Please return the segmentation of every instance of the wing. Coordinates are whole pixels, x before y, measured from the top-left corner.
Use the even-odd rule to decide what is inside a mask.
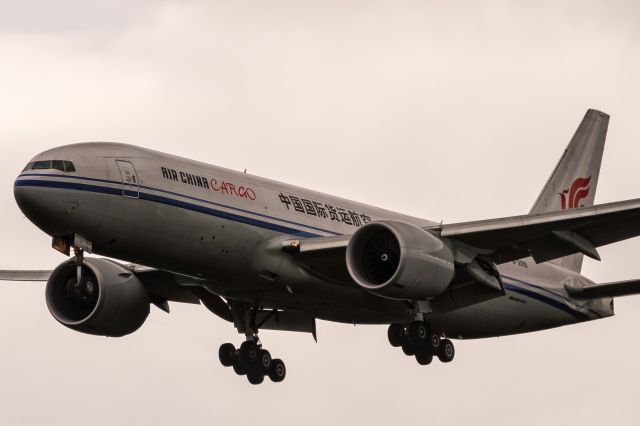
[[[640,280],[630,280],[624,281],[592,285],[581,287],[574,287],[566,284],[565,287],[569,295],[577,299],[583,299],[587,300],[611,297],[616,297],[640,294]]]
[[[626,201],[540,214],[533,214],[503,218],[437,226],[429,229],[442,237],[461,242],[477,249],[498,264],[530,256],[539,263],[580,252],[599,260],[599,256],[596,248],[640,235],[640,199]]]
[[[443,238],[462,243],[498,264],[531,256],[539,263],[580,252],[599,260],[598,247],[620,241],[640,235],[640,199],[626,201],[540,214],[533,214],[463,223],[438,225],[427,229]],[[350,235],[289,240],[283,242],[283,250],[296,254],[310,271],[323,275],[331,271],[334,278],[349,281],[344,260],[344,251],[349,241]]]
[[[199,304],[201,300],[190,290],[191,286],[199,286],[203,283],[192,278],[169,272],[146,267],[139,265],[129,264],[131,265],[123,265],[130,269],[140,280],[147,289],[152,297],[152,301],[162,309],[167,310],[165,303],[168,301]],[[31,281],[46,282],[53,271],[51,270],[0,270],[0,281]]]
[[[47,281],[52,271],[50,270],[0,270],[0,281]]]
[[[345,259],[345,252],[351,235],[338,235],[340,236],[323,237],[289,240],[283,241],[282,246],[283,251],[294,254],[297,261],[301,268],[313,275],[322,279],[338,284],[345,284],[350,285],[354,284],[347,270]]]
[[[168,302],[175,302],[195,304],[202,304],[210,311],[219,317],[230,322],[234,322],[234,318],[228,302],[220,296],[209,290],[206,281],[187,276],[136,264],[121,265],[131,270],[138,277],[149,293],[151,302],[164,312],[169,312]],[[289,310],[281,311],[275,310],[261,311],[256,314],[256,320],[262,329],[306,332],[311,333],[317,341],[316,333],[315,318]],[[47,281],[53,270],[0,270],[0,281]]]

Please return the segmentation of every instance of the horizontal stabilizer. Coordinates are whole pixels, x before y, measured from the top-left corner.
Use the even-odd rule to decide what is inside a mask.
[[[631,295],[640,294],[640,280],[629,280],[627,281],[623,281],[592,285],[579,288],[567,285],[565,287],[570,296],[579,299],[594,299],[625,296]]]

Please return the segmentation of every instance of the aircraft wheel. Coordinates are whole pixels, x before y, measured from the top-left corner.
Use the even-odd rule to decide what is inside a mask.
[[[405,340],[405,329],[401,324],[395,323],[389,326],[388,331],[388,339],[392,347],[401,347]]]
[[[273,359],[268,374],[270,379],[274,382],[282,382],[286,375],[286,368],[284,362],[280,359]]]
[[[437,333],[432,333],[430,337],[431,348],[434,353],[438,353],[440,347],[441,341],[440,335],[436,334]]]
[[[407,342],[407,343],[402,344],[402,350],[406,356],[412,356],[416,354],[416,348],[412,345]]]
[[[268,374],[270,370],[272,362],[272,359],[270,353],[266,350],[263,349],[259,350],[258,358],[259,366],[261,370],[264,374]]]
[[[250,372],[246,375],[248,380],[251,384],[256,385],[261,384],[264,380],[264,376],[265,375],[260,372]]]
[[[428,365],[432,362],[433,358],[433,352],[429,349],[422,349],[417,352],[415,356],[417,362],[421,365]]]
[[[220,346],[219,351],[219,359],[222,365],[226,367],[229,367],[233,365],[236,358],[236,349],[234,345],[230,343],[225,343]]]
[[[240,352],[240,357],[243,362],[247,365],[253,365],[258,361],[259,357],[259,349],[257,344],[253,341],[246,341],[241,344],[239,352]]]
[[[247,374],[247,370],[246,368],[239,359],[236,359],[233,364],[233,369],[236,374],[241,376]]]
[[[446,363],[450,362],[454,359],[455,353],[455,349],[453,343],[448,339],[443,339],[440,344],[440,348],[437,355],[441,362]]]
[[[421,321],[415,321],[409,326],[408,333],[409,340],[413,346],[420,346],[424,344],[427,340],[429,335],[428,330],[425,323]]]

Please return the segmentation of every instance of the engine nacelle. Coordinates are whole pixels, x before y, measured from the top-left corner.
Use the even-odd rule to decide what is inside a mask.
[[[83,266],[80,283],[77,282],[77,265],[73,259],[59,265],[52,273],[47,283],[45,294],[48,308],[54,318],[62,324],[74,330],[89,334],[118,337],[132,333],[142,326],[150,311],[149,295],[142,283],[133,273],[117,263],[106,259],[96,258],[86,258]]]
[[[348,270],[353,280],[359,285],[369,291],[380,296],[396,299],[406,299],[421,300],[433,298],[441,294],[452,281],[455,269],[453,255],[449,247],[438,237],[414,225],[399,221],[385,220],[367,224],[354,233],[349,242],[346,252],[346,259]]]

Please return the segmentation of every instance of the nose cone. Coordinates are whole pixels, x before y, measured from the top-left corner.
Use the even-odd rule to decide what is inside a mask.
[[[42,229],[46,231],[48,219],[50,218],[50,212],[48,212],[46,198],[43,193],[43,188],[39,187],[37,181],[32,181],[19,177],[14,184],[14,197],[18,206],[23,213],[29,220]]]
[[[76,233],[89,238],[100,227],[109,205],[109,200],[98,192],[91,192],[91,187],[82,184],[77,181],[84,178],[75,171],[67,166],[73,162],[66,159],[72,156],[51,151],[41,155],[29,164],[34,167],[25,171],[18,176],[14,184],[14,195],[17,205],[26,217],[35,225],[50,236],[59,237],[67,237]],[[48,158],[62,158],[63,160],[48,160]],[[43,163],[42,167],[38,169],[39,163]],[[39,160],[42,156],[47,160]],[[62,163],[60,167],[55,163]]]
[[[23,213],[29,218],[32,212],[37,209],[35,203],[36,199],[36,195],[29,187],[25,185],[23,181],[18,178],[14,184],[14,197],[18,206]]]

